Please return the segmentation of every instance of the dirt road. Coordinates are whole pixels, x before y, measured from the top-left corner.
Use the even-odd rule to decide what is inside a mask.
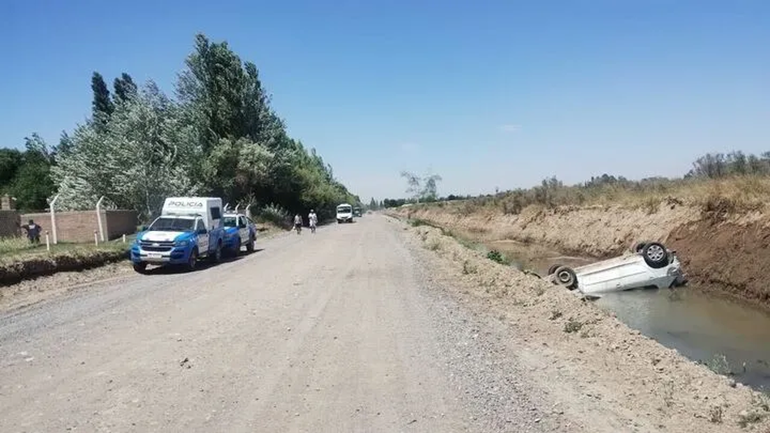
[[[93,286],[0,316],[0,432],[108,431],[346,432],[443,431],[546,431],[556,426],[539,420],[537,394],[517,388],[515,372],[480,356],[478,333],[453,301],[438,296],[421,278],[422,271],[400,238],[403,234],[379,216],[360,218],[356,224],[325,226],[316,233],[289,234],[266,241],[255,254],[189,274],[163,273],[145,276],[130,276],[122,282]]]
[[[0,431],[5,432],[469,432],[739,432],[744,426],[767,429],[770,401],[647,339],[596,308],[539,280],[495,263],[429,226],[413,228],[382,216],[366,216],[354,224],[324,226],[316,233],[286,234],[261,242],[259,252],[191,273],[158,273],[142,277],[113,266],[113,280],[72,289],[54,288],[55,278],[32,284],[10,289],[0,317]]]

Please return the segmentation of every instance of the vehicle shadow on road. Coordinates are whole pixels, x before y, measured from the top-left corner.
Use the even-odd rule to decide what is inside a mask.
[[[249,254],[242,252],[236,256],[223,256],[219,263],[212,263],[206,260],[202,260],[198,262],[195,269],[191,271],[185,270],[183,265],[166,265],[153,268],[145,271],[145,275],[170,275],[182,273],[198,272],[213,268],[220,264],[236,262],[257,253],[264,251],[264,248],[256,248],[253,252]]]

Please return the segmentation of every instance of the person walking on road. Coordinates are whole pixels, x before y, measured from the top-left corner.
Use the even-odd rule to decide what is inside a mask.
[[[317,216],[313,209],[312,208],[308,216],[309,220],[309,225],[312,233],[315,233],[316,228],[317,224]]]
[[[294,227],[297,232],[297,234],[300,234],[301,229],[302,225],[302,218],[300,214],[296,214],[294,218]]]

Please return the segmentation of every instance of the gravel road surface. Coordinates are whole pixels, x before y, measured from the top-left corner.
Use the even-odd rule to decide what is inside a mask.
[[[381,216],[367,216],[354,223],[321,227],[316,233],[286,234],[261,242],[259,252],[191,273],[157,272],[147,276],[128,275],[122,280],[98,284],[50,297],[29,307],[3,312],[0,318],[0,432],[110,431],[115,432],[181,431],[222,432],[325,432],[584,431],[542,417],[551,409],[538,387],[524,382],[517,362],[495,348],[495,335],[478,331],[473,316],[424,277],[432,271],[414,256],[418,253],[403,241],[404,231]]]

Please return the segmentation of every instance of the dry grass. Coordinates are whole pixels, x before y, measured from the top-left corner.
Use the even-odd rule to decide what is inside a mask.
[[[17,254],[22,252],[31,250],[35,249],[35,246],[31,245],[27,239],[19,237],[14,237],[10,238],[0,238],[0,256],[12,254]]]
[[[135,236],[130,236],[127,240],[125,244],[120,239],[99,244],[99,245],[80,243],[60,243],[55,245],[51,244],[51,250],[48,251],[44,242],[36,245],[31,245],[26,238],[17,237],[0,239],[0,264],[6,264],[41,258],[64,255],[81,256],[93,253],[118,251],[128,249]]]
[[[482,208],[493,208],[505,214],[519,214],[526,208],[534,205],[549,208],[568,206],[620,206],[643,209],[650,214],[654,214],[663,206],[687,205],[701,207],[705,212],[727,213],[762,211],[766,203],[770,202],[770,177],[761,175],[748,175],[714,179],[696,179],[660,180],[619,184],[606,184],[595,186],[566,186],[558,184],[508,192],[461,201],[446,202],[445,206],[452,209],[455,214],[466,216],[477,212]]]

